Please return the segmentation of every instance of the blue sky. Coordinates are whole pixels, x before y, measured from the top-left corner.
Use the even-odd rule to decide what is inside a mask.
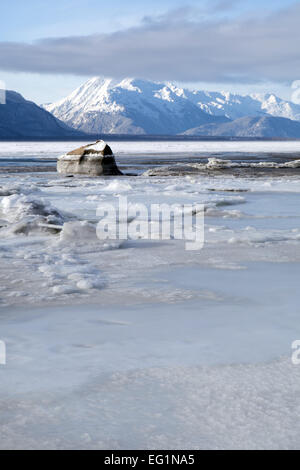
[[[296,2],[292,0],[248,0],[236,1],[226,0],[216,1],[212,0],[208,1],[194,0],[185,1],[179,0],[111,0],[107,1],[97,0],[54,0],[50,2],[46,0],[11,0],[1,4],[1,16],[6,19],[1,25],[1,41],[31,41],[46,37],[54,37],[74,35],[87,35],[93,33],[114,31],[138,24],[145,16],[156,16],[181,7],[194,6],[207,10],[207,16],[211,7],[213,11],[213,3],[219,7],[218,15],[235,17],[239,14],[247,14],[264,15],[269,11],[280,9]]]
[[[159,80],[172,79],[178,83],[200,88],[215,89],[227,89],[231,91],[244,92],[261,91],[274,92],[286,98],[290,97],[290,80],[300,79],[297,75],[276,73],[276,63],[270,64],[268,71],[258,67],[255,73],[244,74],[243,70],[249,65],[242,59],[239,70],[237,62],[233,64],[232,74],[235,78],[231,81],[229,67],[224,76],[217,67],[218,56],[213,64],[214,52],[213,48],[209,62],[202,58],[201,46],[204,38],[198,37],[199,55],[196,48],[190,58],[191,74],[177,74],[174,67],[174,77],[166,74],[166,69],[158,65],[166,59],[172,60],[168,55],[168,49],[176,62],[176,46],[172,52],[172,30],[183,29],[180,22],[184,21],[186,48],[193,47],[193,31],[195,22],[201,30],[201,25],[206,25],[211,22],[217,22],[221,24],[220,28],[234,29],[238,23],[252,21],[255,27],[260,28],[260,22],[265,20],[266,30],[273,17],[276,26],[276,13],[300,5],[292,0],[250,0],[213,0],[207,1],[158,0],[138,1],[110,0],[109,2],[100,0],[54,0],[50,2],[45,0],[12,0],[1,5],[1,16],[6,20],[1,23],[0,52],[0,80],[5,80],[7,88],[21,92],[26,97],[39,103],[53,101],[63,97],[87,79],[96,74],[106,74],[106,63],[109,77],[116,73],[120,78],[122,74],[121,60],[119,69],[109,63],[109,45],[121,33],[127,42],[132,35],[131,30],[138,28],[138,37],[142,44],[147,35],[152,34],[156,37],[166,38],[166,44],[161,40],[161,58],[157,53],[157,49],[145,51],[149,56],[157,54],[157,62],[152,61],[155,72],[150,78]],[[145,79],[147,74],[152,74],[152,69],[146,66],[137,54],[136,63],[141,63],[141,73]],[[98,67],[93,67],[93,61],[97,63],[97,50],[102,48],[102,43],[108,51],[108,56],[99,56]],[[205,65],[205,72],[201,73],[201,68],[192,70],[197,59]],[[140,68],[131,66],[128,59],[128,68],[124,67],[126,77],[130,71],[137,72]],[[268,61],[268,50],[265,51],[265,57],[260,57],[261,51],[257,48],[258,60]],[[57,38],[65,38],[67,42],[63,44],[65,59],[61,52],[61,43],[57,42]],[[76,56],[76,50],[81,50],[84,44],[87,52],[83,52],[80,61]],[[72,55],[72,63],[67,67],[69,59],[67,53],[70,48]],[[94,53],[89,62],[83,58],[88,55],[90,50]],[[58,62],[65,62],[65,68],[61,63],[56,67],[56,53]],[[276,39],[270,30],[270,37],[280,41],[280,36]],[[290,16],[286,15],[288,22],[293,15],[291,10]],[[116,64],[119,55],[113,55]],[[278,69],[282,66],[279,61],[277,65]],[[290,63],[294,57],[290,54]],[[39,62],[45,65],[39,68]],[[208,67],[213,68],[208,74]],[[116,43],[114,50],[120,46]],[[239,73],[243,79],[238,80]],[[51,59],[51,66],[47,66]],[[131,55],[133,62],[135,56]]]

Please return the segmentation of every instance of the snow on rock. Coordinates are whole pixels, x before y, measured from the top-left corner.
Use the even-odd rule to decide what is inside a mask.
[[[58,158],[57,165],[57,172],[64,174],[82,174],[91,176],[110,175],[122,175],[116,164],[111,148],[102,140],[99,140],[94,143],[86,145],[78,148],[65,154]]]

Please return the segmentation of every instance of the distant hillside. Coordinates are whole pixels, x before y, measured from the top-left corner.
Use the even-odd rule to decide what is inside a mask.
[[[262,138],[300,138],[300,122],[284,118],[267,116],[259,117],[254,117],[246,116],[227,123],[202,125],[188,130],[183,133],[183,135],[190,136],[242,137]]]
[[[6,91],[6,104],[0,104],[0,138],[26,138],[30,137],[35,138],[75,137],[82,134],[71,128],[56,118],[50,113],[30,101],[25,100],[21,95],[13,91]]]

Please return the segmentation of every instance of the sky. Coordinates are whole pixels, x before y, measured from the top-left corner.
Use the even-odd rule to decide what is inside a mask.
[[[5,81],[7,89],[15,90],[37,103],[48,103],[62,98],[93,76],[100,75],[120,79],[128,76],[159,81],[173,81],[179,85],[197,89],[224,90],[240,93],[265,92],[273,93],[290,100],[292,95],[291,83],[300,79],[300,55],[299,51],[300,27],[300,2],[293,0],[190,0],[186,2],[181,0],[109,0],[51,0],[12,0],[0,5],[1,26],[0,31],[0,81]]]

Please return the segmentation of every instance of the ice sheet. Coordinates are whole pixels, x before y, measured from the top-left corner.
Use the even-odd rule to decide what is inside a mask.
[[[54,173],[0,173],[0,340],[6,340],[8,353],[7,366],[1,367],[0,448],[299,448],[300,429],[295,420],[299,404],[299,367],[291,365],[291,341],[299,338],[300,213],[299,206],[300,177],[296,174],[255,178],[220,174],[161,177],[136,176],[93,178],[84,177],[64,178]],[[136,239],[121,241],[101,241],[96,237],[97,207],[105,203],[118,205],[118,195],[127,196],[130,208],[142,203],[149,208],[152,203],[205,204],[205,245],[199,252],[187,252],[181,240],[158,241]],[[233,151],[232,159],[242,152],[257,162],[267,157],[256,152],[290,153],[284,157],[292,160],[300,150],[298,142],[218,142],[114,142],[110,145],[118,154],[138,165],[143,155],[160,153],[179,162],[199,151]],[[74,143],[0,143],[0,156],[40,158],[57,155],[74,148]],[[60,226],[61,230],[35,230],[42,217],[44,222]],[[24,230],[14,230],[21,221]],[[180,151],[190,153],[182,157]]]

